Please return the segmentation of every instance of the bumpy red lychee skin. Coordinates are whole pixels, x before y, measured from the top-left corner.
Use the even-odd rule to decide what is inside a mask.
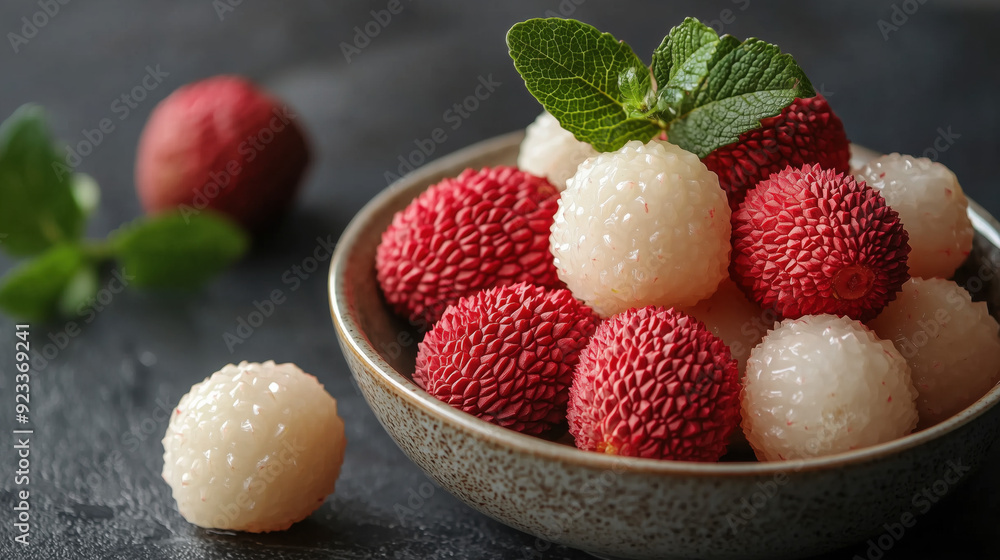
[[[414,382],[443,402],[492,423],[528,434],[540,434],[564,420],[569,388],[580,352],[593,332],[598,319],[589,308],[576,300],[567,289],[552,290],[529,284],[518,284],[496,287],[459,300],[456,304],[447,308],[440,320],[419,343]]]
[[[908,277],[907,256],[909,252],[908,237],[896,212],[887,205],[878,191],[848,175],[813,164],[798,168],[788,168],[764,181],[751,191],[733,216],[733,254],[730,271],[733,279],[753,299],[766,308],[773,308],[786,319],[823,313],[845,316],[864,322],[873,318],[892,300]]]
[[[737,362],[732,359],[728,347],[696,319],[679,311],[650,306],[626,311],[607,320],[599,326],[581,355],[571,386],[568,419],[570,432],[578,448],[612,454],[670,460],[711,462],[719,460],[725,452],[731,434],[739,424],[739,376]]]
[[[145,211],[152,214],[184,205],[190,212],[208,208],[228,215],[251,230],[259,230],[273,224],[290,207],[310,159],[310,150],[293,112],[282,102],[270,96],[242,78],[234,76],[217,76],[182,87],[160,102],[152,112],[139,140],[135,173],[138,194]]]
[[[426,330],[434,324],[446,307],[460,298],[494,286],[525,282],[547,287],[562,288],[549,249],[549,233],[558,204],[558,192],[547,180],[521,171],[514,167],[501,166],[479,170],[468,169],[455,178],[447,179],[429,188],[395,216],[392,223],[384,233],[376,254],[377,277],[387,301],[400,314],[421,330]]]
[[[735,211],[749,189],[755,188],[756,184],[788,166],[797,167],[813,163],[845,173],[849,171],[850,148],[842,122],[833,112],[823,96],[818,95],[812,98],[796,99],[777,116],[762,119],[760,127],[742,134],[737,142],[716,149],[703,159],[704,164],[719,176],[720,184],[727,193],[731,208]]]

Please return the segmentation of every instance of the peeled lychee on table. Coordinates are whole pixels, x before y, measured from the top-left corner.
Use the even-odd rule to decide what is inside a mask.
[[[730,209],[716,177],[695,155],[667,142],[654,139],[647,143],[632,140],[617,152],[603,153],[582,163],[561,194],[551,234],[551,250],[559,277],[573,293],[604,318],[632,308],[653,305],[668,307],[692,305],[713,294],[721,281],[728,276],[730,249]]]
[[[844,172],[849,172],[850,148],[842,122],[833,112],[825,98],[821,94],[812,98],[796,99],[776,116],[762,119],[760,127],[743,133],[736,142],[716,149],[703,159],[707,167],[719,176],[720,185],[727,193],[734,212],[746,196],[746,192],[763,180],[789,166],[800,167],[805,164],[818,164],[821,168]]]
[[[439,319],[446,307],[465,297],[495,286],[526,282],[553,288],[564,287],[557,275],[549,249],[549,232],[558,203],[558,192],[547,180],[508,166],[477,170],[468,169],[455,178],[448,178],[432,186],[394,216],[376,251],[376,267],[377,279],[389,304],[420,330],[426,331]]]
[[[530,284],[521,283],[484,290],[461,300],[446,309],[441,318],[419,344],[414,379],[416,384],[443,402],[492,423],[525,433],[538,434],[558,425],[565,419],[569,390],[578,356],[594,330],[597,320],[589,308],[581,304],[565,289],[551,290]]]
[[[952,281],[941,279],[914,279],[905,284],[897,299],[868,325],[881,337],[894,343],[910,366],[914,384],[919,394],[917,401],[921,428],[932,426],[956,414],[978,400],[1000,381],[1000,326],[990,314],[986,302],[973,302],[970,293]]]
[[[580,449],[616,455],[685,461],[716,461],[724,454],[731,435],[739,423],[739,373],[726,345],[700,322],[687,314],[671,309],[649,306],[623,312],[602,323],[581,355],[572,383],[568,416],[570,431]]]
[[[138,144],[135,177],[139,198],[146,213],[156,213],[180,207],[182,212],[195,213],[207,209],[226,214],[250,230],[259,230],[275,223],[292,205],[310,159],[308,144],[292,109],[240,76],[216,76],[180,88],[158,104],[147,121]]]
[[[881,340],[863,324],[848,318],[829,315],[811,315],[796,319],[785,320],[752,351],[744,380],[742,403],[743,430],[758,459],[765,461],[787,460],[835,454],[887,442],[908,435],[917,425],[918,417],[915,402],[917,395],[906,360],[889,341]]]
[[[898,214],[908,234],[911,251],[908,256],[909,275],[919,278],[950,278],[971,252],[974,234],[973,226],[968,214],[968,201],[954,173],[942,164],[928,159],[893,153],[872,160],[855,173],[857,179],[877,189],[887,202]]]
[[[186,520],[201,527],[252,532],[264,532],[284,530],[314,512],[334,490],[344,456],[346,441],[343,422],[338,415],[336,402],[316,379],[291,363],[279,364],[270,361],[226,366],[190,389],[172,413],[166,433],[162,441],[164,448],[162,476],[171,488],[179,511]]]
[[[908,236],[897,214],[875,190],[850,176],[814,165],[788,168],[759,183],[747,196],[733,216],[733,236],[732,277],[753,300],[765,308],[773,308],[784,318],[795,318],[812,314],[844,315],[861,321],[871,320],[891,301],[909,276],[907,266]]]

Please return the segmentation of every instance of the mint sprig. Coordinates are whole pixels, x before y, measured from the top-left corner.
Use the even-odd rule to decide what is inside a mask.
[[[511,56],[528,89],[557,120],[578,139],[591,144],[600,151],[615,151],[631,139],[645,142],[665,131],[671,142],[703,158],[716,148],[735,142],[742,133],[760,126],[760,120],[777,114],[797,98],[816,95],[806,75],[789,54],[783,54],[777,46],[752,38],[742,42],[728,35],[722,36],[692,17],[672,29],[653,54],[651,67],[646,68],[627,45],[583,22],[546,17],[515,24],[508,33],[507,42]]]
[[[247,234],[229,219],[207,211],[184,217],[177,211],[139,219],[115,232],[106,240],[84,240],[82,236],[86,219],[95,209],[99,199],[99,187],[91,177],[79,173],[67,174],[47,128],[44,112],[38,106],[25,106],[18,110],[0,126],[0,233],[4,234],[0,248],[15,257],[34,256],[9,271],[0,281],[0,310],[17,317],[32,320],[44,320],[57,315],[74,315],[92,303],[99,289],[99,270],[108,261],[117,260],[131,286],[161,288],[190,288],[199,285],[240,258],[250,246]]]
[[[657,133],[658,127],[646,117],[633,117],[636,112],[643,112],[641,106],[634,106],[637,91],[643,98],[650,87],[650,77],[646,66],[627,44],[618,41],[611,35],[574,20],[547,18],[529,20],[512,27],[507,36],[507,43],[516,68],[523,78],[528,89],[563,126],[577,137],[590,143],[599,151],[615,150],[629,140],[638,137],[650,138]],[[631,71],[635,81],[623,90],[620,79]]]

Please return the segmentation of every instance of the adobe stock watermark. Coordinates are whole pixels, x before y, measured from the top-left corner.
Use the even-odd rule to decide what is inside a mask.
[[[755,483],[756,489],[748,495],[733,503],[731,511],[726,516],[726,520],[730,528],[731,533],[735,536],[741,528],[747,524],[769,505],[770,501],[778,496],[782,488],[790,482],[789,473],[798,473],[804,466],[800,464],[792,468],[776,472],[770,480]],[[820,441],[818,437],[812,437],[806,442],[805,446],[810,455],[815,456],[819,455]]]
[[[267,125],[247,137],[238,145],[237,150],[238,157],[232,159],[219,169],[208,173],[208,182],[192,189],[193,196],[191,204],[181,204],[178,208],[185,223],[190,223],[190,217],[196,215],[209,206],[210,201],[220,196],[233,180],[244,171],[244,166],[254,161],[298,116],[286,105],[275,108],[272,112],[272,116]]]
[[[614,463],[611,467],[590,478],[582,484],[579,490],[582,497],[582,502],[578,508],[561,519],[548,523],[545,539],[537,536],[533,544],[533,548],[525,550],[522,560],[528,560],[539,556],[551,549],[553,542],[564,535],[592,508],[603,500],[605,496],[612,492],[621,475],[625,471],[624,458],[616,455]]]
[[[736,20],[736,14],[732,9],[726,8],[720,11],[718,17],[702,22],[706,25],[712,28],[718,35],[723,35],[727,25],[733,24]],[[748,9],[751,3],[751,0],[731,0],[731,3],[735,5],[740,13]]]
[[[8,32],[7,37],[15,54],[19,53],[21,48],[37,36],[41,29],[45,28],[51,21],[61,13],[62,6],[69,4],[71,0],[38,0],[36,4],[39,9],[29,16],[21,17],[19,33],[12,31]]]
[[[222,339],[231,354],[235,352],[236,347],[244,343],[273,315],[277,308],[286,302],[288,294],[297,291],[315,273],[320,269],[320,265],[330,259],[337,243],[332,233],[325,238],[318,236],[312,254],[286,269],[280,276],[281,285],[286,288],[275,288],[262,300],[253,300],[252,305],[254,310],[236,318],[234,329],[223,332]]]
[[[501,86],[503,82],[495,81],[491,72],[485,76],[478,76],[478,82],[472,93],[450,107],[443,112],[442,119],[444,123],[450,125],[450,130],[454,131],[459,129],[467,119],[480,108],[482,102],[486,101]],[[427,137],[414,139],[414,144],[416,148],[407,154],[399,154],[398,159],[399,164],[395,173],[391,170],[385,171],[384,176],[387,185],[399,179],[404,175],[422,165],[435,153],[438,147],[446,142],[448,138],[448,133],[444,127],[435,127]]]
[[[346,61],[349,65],[353,62],[352,57],[359,55],[371,44],[373,39],[381,35],[382,31],[392,23],[393,17],[403,12],[405,6],[401,0],[389,0],[384,8],[370,11],[371,19],[361,25],[357,25],[353,28],[354,32],[353,41],[349,43],[343,40],[339,45]]]
[[[170,74],[160,69],[160,64],[153,66],[148,64],[145,68],[145,73],[136,86],[125,92],[111,102],[109,108],[111,115],[100,119],[93,129],[86,128],[81,131],[82,139],[75,144],[67,146],[64,162],[52,162],[52,169],[60,180],[71,175],[73,171],[82,163],[84,159],[94,153],[105,140],[117,129],[112,116],[116,117],[118,121],[123,121],[129,118],[133,111],[145,100],[151,92],[157,89]]]
[[[888,20],[881,19],[877,20],[877,26],[884,40],[888,42],[891,34],[896,32],[909,21],[910,17],[917,13],[920,7],[928,1],[926,0],[904,0],[898,4],[892,4],[890,14]]]
[[[948,127],[937,127],[937,135],[932,142],[932,145],[925,149],[922,154],[923,157],[927,157],[933,161],[938,161],[941,154],[947,152],[957,139],[961,138],[961,135],[953,132],[950,124]]]
[[[558,12],[548,9],[543,13],[543,17],[558,17],[567,18],[573,15],[577,11],[578,7],[584,4],[587,0],[561,0],[557,6]]]
[[[912,332],[909,337],[902,335],[892,341],[894,345],[905,358],[910,359],[917,355],[921,349],[938,337],[942,330],[954,319],[949,311],[954,312],[963,309],[967,304],[961,294],[957,292],[949,292],[945,298],[946,307],[941,307],[935,310],[933,314],[924,313],[922,318],[915,321],[918,329]],[[964,284],[958,284],[973,298],[998,276],[998,271],[992,267],[988,260],[984,260],[979,266],[975,274],[966,279]]]
[[[408,489],[405,503],[397,502],[394,504],[393,509],[401,526],[414,528],[423,516],[421,510],[426,504],[436,493],[437,487],[429,481],[423,481],[415,488],[412,487]]]
[[[213,0],[211,4],[220,22],[224,21],[226,15],[235,11],[238,7],[242,5],[244,0]]]
[[[955,461],[950,460],[946,462],[947,469],[942,477],[913,495],[911,502],[912,509],[901,514],[898,520],[883,525],[884,533],[865,542],[868,546],[864,556],[857,554],[853,556],[852,560],[879,560],[905,536],[908,530],[912,528],[917,524],[918,516],[929,512],[933,505],[943,499],[960,480],[971,471],[972,468]]]

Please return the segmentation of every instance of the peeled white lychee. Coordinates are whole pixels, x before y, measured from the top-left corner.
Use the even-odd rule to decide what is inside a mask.
[[[970,254],[975,230],[967,213],[968,201],[954,173],[941,163],[922,158],[892,153],[872,160],[855,172],[856,178],[879,190],[888,205],[898,213],[904,228],[909,235],[910,251],[907,262],[911,276],[919,278],[950,278]]]
[[[759,459],[764,461],[785,460],[828,455],[866,447],[893,440],[910,433],[917,424],[916,396],[906,361],[890,342],[881,340],[863,324],[852,319],[830,315],[808,315],[798,319],[784,321],[751,352],[744,380],[742,411],[744,433]]]
[[[337,403],[316,379],[291,363],[279,364],[269,361],[261,364],[242,362],[238,365],[227,365],[204,381],[194,385],[173,412],[163,441],[164,455],[163,478],[171,487],[181,515],[190,522],[201,527],[252,532],[266,532],[286,529],[314,512],[333,490],[343,461],[346,442],[343,423],[337,413]]]
[[[667,142],[653,139],[647,144],[632,140],[617,152],[603,153],[583,162],[561,195],[550,238],[551,249],[559,276],[576,296],[604,317],[632,308],[648,306],[685,307],[711,296],[728,273],[730,249],[730,208],[715,173],[709,171],[697,156]]]
[[[537,176],[546,177],[560,192],[566,188],[566,182],[576,171],[579,164],[598,153],[590,144],[576,139],[572,133],[562,128],[557,119],[547,112],[543,112],[526,128],[525,137],[521,144],[517,164],[520,169]]]
[[[694,306],[683,310],[704,323],[712,333],[722,339],[729,348],[733,358],[737,360],[741,374],[745,371],[748,358],[752,349],[759,344],[763,337],[779,318],[776,312],[772,310],[765,311],[756,303],[748,299],[732,280],[726,278],[719,286],[715,294]]]
[[[905,283],[896,297],[869,326],[882,338],[893,342],[911,367],[914,385],[919,393],[917,401],[921,428],[929,427],[946,419],[966,408],[985,394],[1000,381],[1000,324],[990,315],[986,302],[973,302],[969,293],[955,282],[947,280],[914,278]]]

